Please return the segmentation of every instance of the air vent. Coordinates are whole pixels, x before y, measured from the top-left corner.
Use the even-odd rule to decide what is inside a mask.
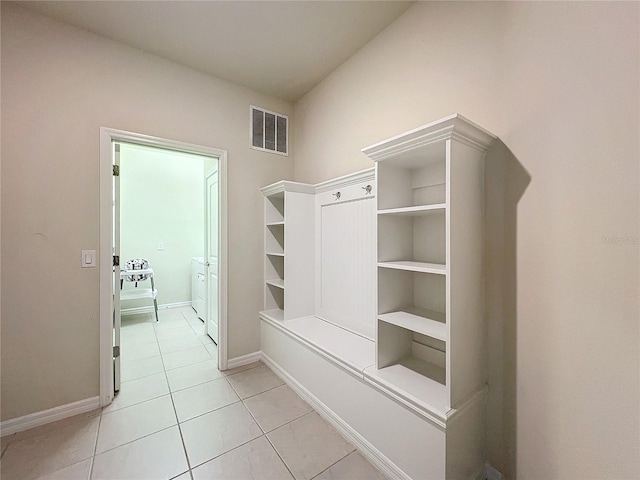
[[[251,136],[252,148],[282,155],[288,155],[288,116],[266,110],[255,106],[251,106]]]

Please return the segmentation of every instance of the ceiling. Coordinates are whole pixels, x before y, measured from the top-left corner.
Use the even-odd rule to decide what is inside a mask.
[[[396,1],[103,1],[33,1],[19,2],[21,6],[134,47],[224,79],[290,101],[298,100],[411,6],[414,2]]]

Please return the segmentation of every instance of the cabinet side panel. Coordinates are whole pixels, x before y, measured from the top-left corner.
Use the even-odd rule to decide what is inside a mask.
[[[315,228],[314,215],[314,195],[292,192],[285,192],[285,307],[285,319],[289,319],[312,315],[314,311],[314,254]]]
[[[447,424],[446,439],[446,479],[465,479],[478,478],[478,474],[482,471],[485,459],[483,448],[483,436],[486,399],[486,394],[479,394],[475,400],[467,404],[462,411],[458,413],[456,417]]]
[[[482,384],[485,378],[485,346],[484,305],[482,256],[483,252],[483,193],[484,177],[483,173],[484,153],[455,140],[450,140],[448,199],[448,214],[449,218],[447,279],[449,304],[448,311],[449,342],[447,348],[449,367],[447,372],[450,389],[450,404],[453,408],[457,403],[462,401]]]

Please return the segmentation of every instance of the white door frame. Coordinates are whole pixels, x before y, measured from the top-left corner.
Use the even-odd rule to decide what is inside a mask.
[[[107,406],[113,399],[113,365],[112,358],[113,298],[112,289],[113,215],[112,204],[113,200],[112,183],[112,142],[123,142],[166,149],[218,158],[219,178],[220,221],[219,308],[219,330],[218,363],[220,370],[227,369],[227,216],[227,151],[219,149],[109,128],[100,127],[100,251],[99,255],[100,297],[100,406]]]

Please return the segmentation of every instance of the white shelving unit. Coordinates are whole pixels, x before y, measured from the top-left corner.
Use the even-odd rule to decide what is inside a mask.
[[[457,114],[368,147],[362,151],[376,162],[374,179],[371,169],[313,186],[285,181],[265,187],[265,310],[260,312],[262,358],[283,378],[349,432],[356,443],[392,478],[476,478],[483,467],[483,413],[486,391],[484,366],[483,217],[484,154],[495,137]]]
[[[362,151],[376,162],[378,217],[378,310],[376,367],[365,370],[366,377],[417,409],[426,410],[447,425],[447,419],[486,389],[484,367],[484,319],[482,259],[483,240],[484,160],[485,152],[495,137],[480,127],[456,114],[366,148]],[[458,453],[451,451],[446,455],[447,473],[455,468],[451,463]],[[468,447],[480,451],[481,434]],[[465,415],[461,421],[470,422],[473,416]]]
[[[272,318],[282,321],[309,315],[313,313],[314,294],[313,276],[314,256],[314,186],[295,182],[281,181],[261,189],[264,196],[265,240],[265,251],[264,274],[265,283],[264,312]]]

